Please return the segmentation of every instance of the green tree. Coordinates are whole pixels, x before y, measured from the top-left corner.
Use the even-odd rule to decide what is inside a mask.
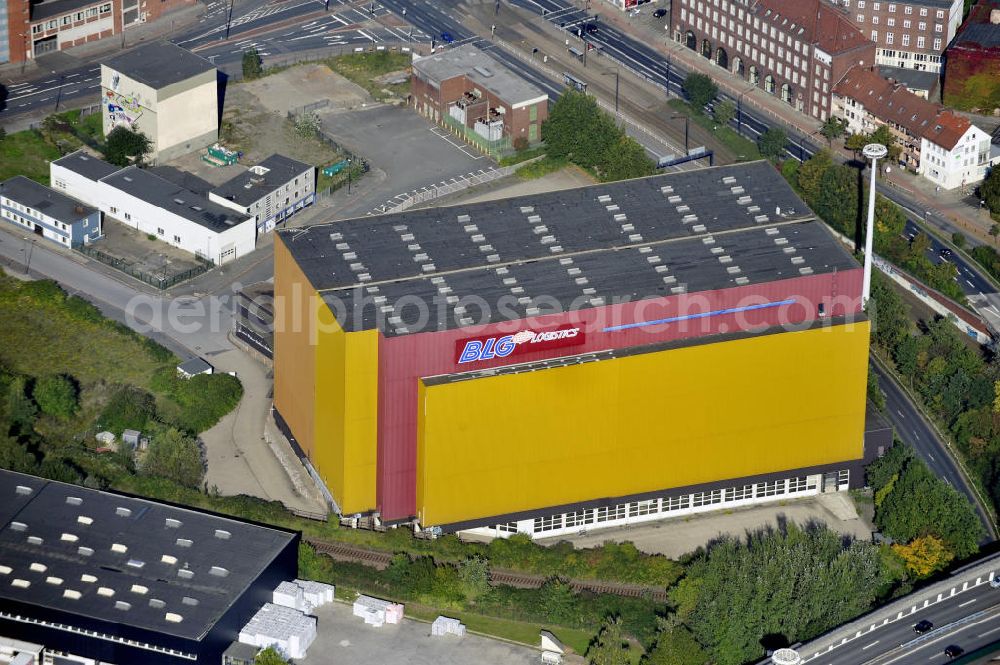
[[[156,401],[153,395],[139,388],[129,385],[123,387],[113,394],[97,422],[99,429],[107,430],[119,435],[126,429],[131,429],[142,431],[146,428],[148,422],[156,417]]]
[[[978,187],[978,192],[980,199],[984,201],[990,212],[995,214],[1000,213],[1000,168],[992,167],[987,176]]]
[[[995,243],[998,236],[1000,236],[1000,224],[994,222],[989,230],[989,235],[993,237]]]
[[[858,134],[850,134],[845,140],[845,148],[854,152],[856,159],[864,147],[869,143],[868,136],[859,132]]]
[[[888,126],[881,125],[867,137],[868,143],[877,143],[886,147],[888,151],[888,159],[893,162],[897,161],[901,152],[901,148]]]
[[[173,427],[158,433],[153,436],[141,465],[141,471],[144,475],[157,476],[167,478],[187,487],[198,488],[201,484],[204,474],[201,450],[196,441]]]
[[[23,473],[36,473],[37,461],[35,457],[22,445],[13,438],[5,435],[0,435],[0,468]]]
[[[820,192],[822,180],[826,172],[833,164],[832,156],[829,151],[821,150],[800,165],[797,175],[797,184],[807,203],[813,204]]]
[[[826,138],[828,142],[828,147],[832,147],[833,141],[845,135],[846,131],[846,123],[843,119],[832,116],[825,121],[820,130],[820,134]]]
[[[705,665],[709,660],[709,656],[695,638],[689,629],[684,626],[676,626],[660,633],[655,644],[642,661],[642,665]]]
[[[758,137],[758,148],[762,156],[772,160],[777,160],[783,155],[788,143],[788,139],[786,133],[781,128],[771,127]]]
[[[616,144],[610,147],[608,152],[602,160],[601,173],[601,180],[607,182],[647,176],[654,173],[656,164],[646,155],[645,149],[632,138],[623,135]]]
[[[567,159],[585,168],[592,168],[600,162],[619,141],[620,131],[609,116],[600,110],[595,99],[582,93],[570,90],[566,92],[557,100],[543,126],[547,155],[552,158],[562,158]]]
[[[254,660],[254,665],[287,665],[287,661],[275,647],[269,646],[258,652]]]
[[[50,375],[39,378],[33,386],[32,395],[42,412],[48,415],[63,419],[69,419],[78,409],[78,390],[74,381],[63,375]]]
[[[487,593],[490,588],[489,581],[490,577],[488,560],[478,555],[474,555],[461,562],[459,566],[459,575],[467,598],[474,599]]]
[[[16,437],[32,433],[37,413],[37,406],[28,395],[27,386],[27,380],[23,377],[15,377],[8,386],[6,398],[6,408],[7,418],[10,424],[9,434]]]
[[[907,337],[911,326],[908,306],[892,286],[888,278],[877,271],[873,271],[871,299],[869,303],[868,312],[872,322],[872,334],[874,343],[889,353],[898,352],[901,340]],[[897,355],[896,361],[900,371],[906,371]]]
[[[869,367],[867,383],[867,399],[880,411],[884,411],[886,404],[885,396],[880,387],[877,374]]]
[[[952,243],[960,249],[964,249],[966,245],[967,240],[965,236],[961,232],[955,231],[952,235]]]
[[[104,156],[107,161],[118,166],[127,166],[132,163],[141,164],[145,156],[151,148],[150,139],[144,134],[123,126],[117,126],[107,134],[104,147]]]
[[[243,52],[242,61],[242,73],[244,79],[252,79],[257,78],[262,75],[263,71],[262,60],[258,51],[255,47]]]
[[[686,77],[682,85],[682,89],[692,108],[697,113],[704,113],[704,107],[714,99],[718,93],[718,87],[708,75],[697,73],[690,73]]]
[[[631,645],[626,641],[621,618],[617,616],[610,616],[605,618],[600,630],[587,649],[585,657],[589,665],[629,665],[631,661]]]
[[[824,172],[820,180],[820,186],[816,198],[811,204],[816,213],[832,227],[850,238],[854,237],[858,213],[858,190],[857,171],[842,164],[834,164]]]
[[[737,111],[736,106],[733,102],[728,100],[720,100],[714,104],[713,113],[715,121],[722,127],[728,127],[730,123],[735,116]]]

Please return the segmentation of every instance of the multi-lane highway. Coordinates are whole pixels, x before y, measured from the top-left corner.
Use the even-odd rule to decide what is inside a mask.
[[[382,43],[426,42],[430,37],[418,28],[400,28],[378,24],[376,20],[389,11],[377,3],[372,12],[345,0],[287,0],[283,2],[252,2],[242,5],[231,21],[228,40],[226,36],[227,3],[220,3],[216,0],[199,22],[171,40],[211,60],[221,67],[239,64],[244,51],[255,47],[265,57],[277,54],[354,45],[363,46]],[[6,104],[0,111],[0,125],[21,114],[42,111],[53,112],[69,101],[89,96],[98,102],[100,83],[100,67],[95,64],[86,64],[78,67],[42,75],[32,80],[8,84]]]
[[[1000,570],[1000,561],[995,555],[953,573],[950,577],[894,602],[812,641],[795,647],[805,663],[816,665],[902,665],[949,662],[943,651],[954,644],[969,653],[1000,640],[1000,589],[992,587],[991,582]],[[913,629],[922,620],[933,625],[920,635]]]

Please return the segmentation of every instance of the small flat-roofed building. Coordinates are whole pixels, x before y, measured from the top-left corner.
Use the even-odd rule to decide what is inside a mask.
[[[100,180],[100,194],[103,212],[143,233],[154,235],[165,242],[219,265],[250,253],[255,247],[256,234],[252,218],[212,202],[146,170],[130,166]]]
[[[101,212],[97,209],[86,205],[23,176],[16,176],[0,184],[0,217],[24,231],[50,240],[64,247],[70,247],[86,244],[101,237]]]
[[[144,665],[218,665],[243,626],[268,602],[274,586],[296,575],[299,534],[194,510],[0,470],[0,637],[39,644],[69,662],[140,663]]]
[[[217,71],[213,63],[171,43],[153,43],[113,57],[101,64],[101,98],[104,134],[121,125],[140,131],[150,138],[152,145],[148,158],[154,162],[166,161],[212,144],[218,140],[219,118]]]
[[[522,138],[531,143],[541,140],[541,125],[547,117],[549,98],[545,92],[473,45],[466,44],[456,48],[448,49],[413,61],[413,100],[417,112],[442,125],[465,128],[474,132],[489,142]]]
[[[95,208],[101,208],[101,201],[97,184],[101,179],[118,171],[120,167],[111,164],[81,149],[67,155],[57,160],[50,162],[50,180],[52,187],[75,199],[83,202]]]
[[[315,201],[315,167],[279,154],[274,154],[246,171],[210,191],[208,195],[209,200],[254,218],[258,233],[266,233],[293,213]]]
[[[177,365],[177,374],[183,378],[191,378],[200,374],[212,374],[214,371],[214,367],[202,359],[197,357],[188,360]]]

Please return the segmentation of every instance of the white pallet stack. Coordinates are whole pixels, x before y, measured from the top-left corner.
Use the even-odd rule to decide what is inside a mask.
[[[431,631],[431,636],[443,636],[451,634],[462,638],[466,632],[466,626],[456,619],[443,616],[438,616],[432,624]]]
[[[239,642],[263,648],[273,646],[289,658],[296,659],[304,658],[308,648],[316,638],[317,632],[316,618],[307,615],[296,609],[267,602],[239,632]]]
[[[366,624],[379,627],[387,623],[392,624],[398,624],[402,621],[404,608],[402,604],[362,595],[355,600],[353,607],[353,614],[364,619]]]
[[[333,601],[335,593],[335,587],[328,584],[304,580],[296,580],[281,582],[272,594],[272,602],[278,605],[296,609],[308,614],[317,608]]]

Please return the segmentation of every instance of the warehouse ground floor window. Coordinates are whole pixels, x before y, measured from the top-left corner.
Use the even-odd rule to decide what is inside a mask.
[[[805,496],[834,491],[847,491],[851,474],[845,469],[819,474],[792,477],[698,492],[666,496],[566,512],[540,515],[536,517],[485,527],[470,529],[469,533],[497,537],[506,537],[517,532],[545,537],[582,532],[590,528],[614,527],[733,507],[779,500],[788,496]]]

